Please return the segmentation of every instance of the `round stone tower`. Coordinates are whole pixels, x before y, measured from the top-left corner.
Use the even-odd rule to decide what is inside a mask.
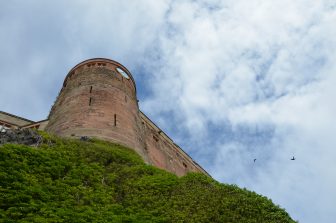
[[[83,136],[94,137],[115,142],[129,147],[135,150],[146,160],[144,141],[141,137],[141,124],[137,99],[135,82],[130,72],[124,66],[117,62],[112,60],[100,58],[96,58],[83,61],[70,70],[64,81],[63,86],[49,115],[49,122],[45,130],[60,136],[71,137],[79,137]]]

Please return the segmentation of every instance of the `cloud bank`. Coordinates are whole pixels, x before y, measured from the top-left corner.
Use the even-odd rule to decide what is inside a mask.
[[[3,5],[0,10],[1,33],[0,38],[0,74],[2,86],[0,90],[0,109],[36,120],[45,118],[68,70],[82,60],[93,57],[106,57],[119,61],[131,70],[137,82],[141,109],[155,121],[216,179],[222,182],[236,184],[267,196],[287,210],[293,218],[303,222],[332,222],[336,217],[333,208],[336,197],[336,164],[333,159],[336,155],[335,122],[336,106],[334,102],[336,79],[336,4],[332,1],[269,1],[265,0],[251,1],[236,0],[180,1],[77,1],[53,3],[34,0],[26,2],[14,1]],[[291,161],[292,156],[296,157],[296,161]]]

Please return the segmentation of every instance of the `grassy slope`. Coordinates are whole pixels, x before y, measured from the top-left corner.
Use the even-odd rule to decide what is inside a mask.
[[[257,222],[294,222],[284,210],[275,205],[267,198],[233,185],[221,184],[201,174],[189,174],[185,177],[179,178],[174,175],[145,164],[137,154],[130,150],[121,146],[100,141],[88,142],[61,139],[44,135],[44,144],[36,148],[27,146],[6,144],[0,147],[0,222]]]

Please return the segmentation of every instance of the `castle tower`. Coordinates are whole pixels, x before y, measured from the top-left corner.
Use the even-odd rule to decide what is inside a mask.
[[[144,141],[141,137],[141,124],[137,99],[135,82],[130,72],[124,66],[117,62],[109,59],[96,58],[83,61],[72,68],[66,77],[63,86],[49,115],[49,122],[45,130],[60,136],[73,137],[89,136],[111,141],[127,146],[135,150],[148,162],[144,147]]]
[[[117,62],[112,60],[100,58],[96,58],[83,61],[70,70],[66,77],[61,90],[50,112],[45,129],[47,131],[54,134],[65,137],[74,137],[78,138],[84,136],[93,137],[121,144],[135,150],[144,160],[147,163],[176,174],[182,176],[189,172],[201,172],[208,175],[204,169],[200,166],[143,113],[139,110],[136,92],[136,87],[135,82],[131,74],[124,66]],[[45,126],[44,122],[34,123],[26,127],[39,126]]]

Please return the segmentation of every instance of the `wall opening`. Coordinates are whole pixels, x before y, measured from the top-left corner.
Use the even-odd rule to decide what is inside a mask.
[[[187,164],[183,162],[183,166],[186,168],[187,168]]]
[[[89,101],[89,106],[91,106],[92,102],[92,98],[90,96]]]
[[[106,66],[106,64],[104,63],[97,63],[97,64],[99,67]]]
[[[114,114],[114,126],[117,126],[117,116],[118,115]]]
[[[90,93],[92,93],[92,85],[90,88]]]
[[[158,137],[154,135],[153,134],[153,138],[157,143],[159,141]]]

